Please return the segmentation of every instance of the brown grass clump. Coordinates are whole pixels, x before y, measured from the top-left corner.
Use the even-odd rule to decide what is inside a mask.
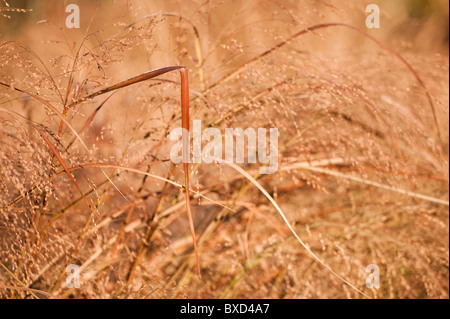
[[[423,7],[411,7],[408,1],[382,2],[383,24],[379,30],[364,27],[366,1],[274,1],[219,2],[117,1],[115,6],[80,0],[82,29],[64,28],[65,8],[30,0],[13,9],[12,1],[0,1],[0,298],[449,298],[449,210],[448,33],[442,27],[448,19],[448,2],[423,2]],[[259,164],[172,164],[169,154],[173,143],[167,137],[174,127],[189,128],[190,120],[201,119],[204,128],[279,128],[279,171],[274,175],[259,175]],[[81,270],[80,288],[66,288],[66,266],[76,264]],[[380,266],[380,289],[366,288],[366,265]]]

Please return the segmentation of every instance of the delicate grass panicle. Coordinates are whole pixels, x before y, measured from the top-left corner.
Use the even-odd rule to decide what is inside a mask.
[[[81,29],[68,30],[58,24],[61,13],[38,6],[39,1],[30,1],[25,13],[0,4],[0,298],[64,298],[68,297],[145,298],[449,298],[448,147],[448,49],[437,31],[442,23],[439,15],[383,20],[383,28],[371,31],[364,26],[365,6],[356,0],[339,4],[314,1],[253,1],[234,2],[210,1],[200,5],[194,0],[177,5],[169,1],[116,1],[115,7],[80,0],[83,16]],[[218,159],[216,164],[174,164],[170,159],[170,132],[179,126],[188,130],[195,119],[201,119],[203,128],[279,128],[279,166],[275,175],[259,175],[260,164],[235,164]],[[82,274],[80,289],[65,287],[66,266],[79,265]],[[381,288],[366,288],[366,267],[372,263],[381,267]],[[408,12],[407,0],[398,3],[392,12]],[[22,19],[22,28],[9,29],[8,20]],[[436,0],[434,11],[444,12],[448,3]],[[35,19],[41,10],[49,16],[37,25]],[[405,31],[408,24],[425,26]],[[433,34],[433,44],[422,40]],[[184,146],[189,145],[189,136],[183,135]]]

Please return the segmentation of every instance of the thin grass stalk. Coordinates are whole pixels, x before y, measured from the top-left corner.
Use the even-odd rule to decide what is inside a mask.
[[[203,93],[205,96],[213,89],[235,77],[241,73],[247,68],[257,62],[262,58],[281,48],[302,35],[310,33],[320,29],[335,27],[342,27],[350,29],[359,33],[387,51],[394,56],[404,64],[414,76],[426,95],[433,117],[437,136],[440,144],[441,152],[445,151],[440,128],[435,107],[430,94],[425,84],[425,83],[417,72],[397,51],[365,32],[351,25],[340,23],[328,23],[326,24],[320,24],[309,27],[300,31],[257,56],[249,60],[241,67],[225,76],[211,86]]]
[[[323,168],[313,166],[307,163],[299,163],[290,165],[281,168],[282,171],[289,171],[298,169],[307,170],[319,173],[337,177],[342,178],[367,185],[386,190],[408,196],[414,198],[418,199],[423,200],[437,204],[447,206],[450,204],[448,200],[444,200],[410,191],[386,185],[354,176]]]

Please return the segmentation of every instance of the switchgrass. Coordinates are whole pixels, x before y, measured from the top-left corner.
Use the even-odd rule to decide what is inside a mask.
[[[89,27],[79,32],[57,29],[50,21],[42,24],[47,50],[43,51],[28,33],[27,43],[5,40],[0,41],[0,155],[2,166],[0,173],[0,295],[5,298],[65,298],[69,297],[140,298],[448,298],[448,52],[412,51],[397,41],[411,41],[411,35],[375,35],[356,22],[365,12],[354,3],[337,8],[305,0],[302,5],[321,16],[295,16],[301,6],[278,1],[250,1],[237,7],[213,2],[190,14],[165,3],[154,2],[160,13],[132,1],[120,4],[121,9],[100,7],[115,17],[113,22],[90,18]],[[218,160],[218,164],[175,165],[170,161],[168,133],[178,125],[188,130],[191,119],[201,119],[205,127],[279,128],[280,162],[277,174],[260,176],[257,164],[236,165]],[[381,286],[378,290],[366,288],[366,267],[376,263],[381,269]],[[82,272],[80,289],[66,288],[66,266],[76,263]],[[235,12],[227,25],[223,10]],[[184,148],[189,137],[183,134]]]

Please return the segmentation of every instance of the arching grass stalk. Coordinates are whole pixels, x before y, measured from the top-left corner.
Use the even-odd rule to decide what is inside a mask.
[[[353,30],[372,41],[402,62],[414,76],[426,95],[429,105],[431,109],[436,130],[436,134],[441,147],[440,148],[442,153],[444,146],[441,132],[434,104],[425,83],[417,72],[406,59],[401,56],[398,52],[386,44],[365,32],[351,25],[340,23],[327,23],[325,24],[320,24],[309,27],[298,32],[274,46],[248,61],[239,68],[225,76],[207,89],[203,94],[206,95],[213,89],[235,77],[241,73],[247,68],[257,62],[262,58],[281,48],[297,38],[303,35],[322,29],[336,27],[344,27]]]

